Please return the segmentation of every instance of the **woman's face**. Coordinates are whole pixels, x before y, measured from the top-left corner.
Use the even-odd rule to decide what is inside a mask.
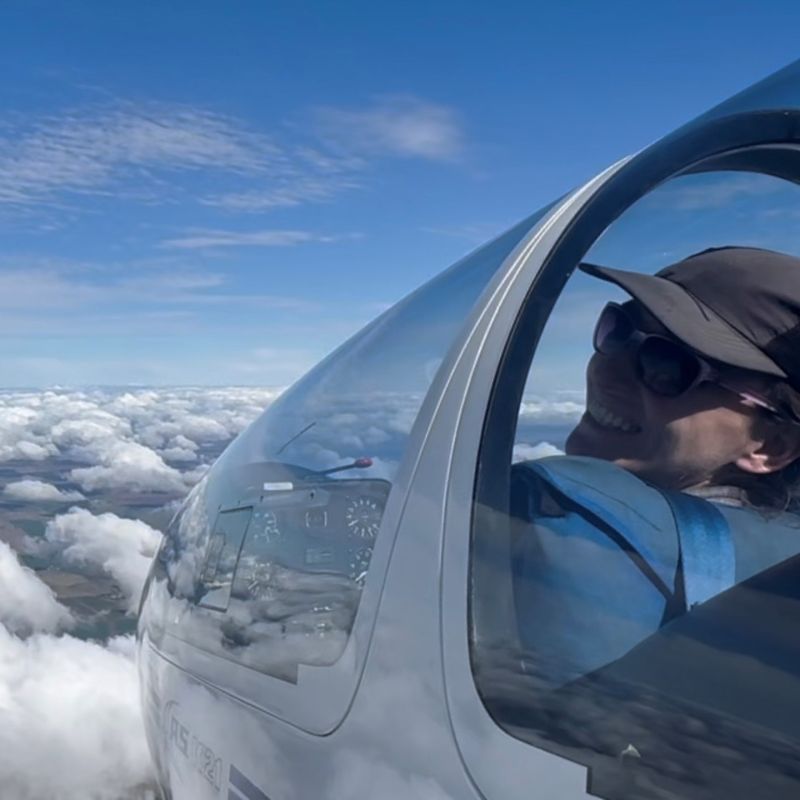
[[[769,471],[755,455],[763,450],[768,422],[760,411],[744,406],[736,394],[713,383],[702,383],[677,398],[654,394],[638,381],[634,364],[635,353],[632,347],[612,356],[595,353],[587,365],[587,395],[586,412],[568,438],[566,448],[567,454],[591,456],[610,461],[663,488],[680,489],[718,482],[722,473],[734,467],[756,472]],[[640,306],[632,303],[631,314],[640,330],[669,336],[668,332]],[[760,376],[744,373],[748,378],[749,389],[757,391],[767,385]]]

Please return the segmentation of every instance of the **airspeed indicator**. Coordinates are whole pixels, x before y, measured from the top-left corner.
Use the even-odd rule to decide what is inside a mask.
[[[382,514],[382,508],[376,500],[367,496],[360,496],[348,502],[345,513],[345,522],[350,532],[361,539],[374,540],[377,534],[380,525]]]

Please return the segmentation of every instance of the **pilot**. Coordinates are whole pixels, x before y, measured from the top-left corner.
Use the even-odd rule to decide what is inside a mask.
[[[567,440],[566,453],[591,456],[614,462],[648,482],[664,488],[689,492],[716,501],[762,508],[786,508],[800,473],[800,258],[753,248],[724,247],[700,252],[651,276],[584,264],[583,271],[624,288],[633,299],[621,305],[609,303],[601,313],[594,334],[595,353],[587,367],[587,411]]]
[[[566,441],[567,455],[518,465],[515,491],[530,506],[517,515],[533,522],[515,542],[516,603],[523,647],[532,654],[531,668],[546,685],[557,687],[621,657],[659,628],[736,584],[800,552],[800,518],[794,512],[794,490],[800,482],[800,258],[756,248],[724,247],[702,251],[651,276],[582,263],[582,271],[623,288],[632,298],[623,304],[608,303],[599,317],[594,334],[594,353],[587,367],[587,410]]]

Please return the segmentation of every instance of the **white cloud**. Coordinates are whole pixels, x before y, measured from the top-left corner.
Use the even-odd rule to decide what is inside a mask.
[[[360,109],[345,109],[327,108],[319,109],[317,116],[322,132],[344,150],[369,156],[382,155],[423,158],[433,160],[451,160],[457,158],[464,149],[464,135],[460,119],[454,109],[407,95],[397,95],[379,99],[371,107]]]
[[[335,195],[343,191],[358,188],[362,182],[353,176],[334,174],[332,175],[297,177],[266,189],[259,188],[240,192],[230,192],[215,196],[201,198],[200,202],[205,205],[224,208],[229,211],[258,212],[284,207],[294,207],[310,202],[319,202],[331,199]]]
[[[88,800],[155,799],[155,789],[141,715],[133,637],[112,639],[106,647],[69,636],[57,637],[38,634],[23,641],[0,626],[0,707],[3,713],[0,728],[0,784],[3,798],[10,800]]]
[[[13,398],[9,398],[10,402],[4,403],[0,408],[0,461],[6,461],[14,459],[27,459],[37,461],[45,459],[56,452],[52,446],[42,434],[38,431],[36,426],[37,414],[36,410],[15,402]]]
[[[66,561],[78,564],[90,563],[98,566],[117,581],[125,595],[129,613],[136,612],[144,583],[153,557],[161,541],[161,534],[140,520],[122,519],[113,513],[106,513],[96,516],[84,509],[74,508],[65,514],[59,515],[48,523],[45,535],[50,542],[64,545],[63,556]]]
[[[102,302],[110,298],[108,290],[77,280],[72,276],[64,275],[51,268],[34,267],[30,269],[20,268],[4,269],[0,274],[0,308],[10,310],[35,310],[72,309]]]
[[[186,487],[179,471],[167,465],[159,454],[148,448],[135,442],[112,441],[104,444],[102,451],[98,453],[100,463],[94,466],[74,469],[70,472],[70,479],[78,484],[86,491],[94,491],[102,489],[127,489],[137,491],[172,492],[183,492]]]
[[[512,463],[535,460],[551,456],[564,455],[564,451],[548,442],[541,442],[536,444],[522,443],[516,443],[513,448],[512,459]]]
[[[171,274],[164,276],[149,272],[133,277],[123,273],[123,267],[100,265],[59,265],[26,267],[15,262],[12,267],[0,268],[0,310],[7,312],[0,321],[0,333],[16,336],[27,334],[74,335],[96,334],[100,331],[148,335],[195,331],[198,317],[210,305],[226,305],[235,309],[256,304],[259,308],[308,309],[314,307],[313,303],[296,297],[257,293],[233,293],[222,274],[171,267]],[[305,241],[324,243],[356,238],[356,235],[319,235],[302,231],[263,231],[251,233],[199,230],[167,241],[163,247],[183,249],[214,249],[244,246],[287,246]],[[51,374],[58,374],[59,361],[53,358],[19,357],[18,362],[38,363]],[[126,265],[128,271],[137,267]]]
[[[226,443],[250,424],[282,390],[276,389],[242,388],[187,388],[183,389],[95,390],[49,390],[40,392],[0,391],[0,462],[15,459],[39,461],[50,458],[64,458],[84,464],[71,470],[69,477],[86,491],[120,488],[129,491],[165,491],[183,494],[207,465],[202,463],[201,448]],[[56,497],[51,489],[28,482],[17,483],[7,491],[19,497],[26,492],[29,499],[78,500],[79,496]],[[191,472],[184,473],[168,462],[191,465]]]
[[[187,463],[197,461],[198,456],[193,448],[183,447],[176,445],[164,448],[161,452],[162,457],[168,462],[178,462]]]
[[[519,417],[527,422],[535,422],[556,424],[563,423],[575,423],[585,411],[585,404],[574,400],[536,397],[524,397],[520,407]]]
[[[15,458],[26,459],[34,461],[38,461],[46,459],[52,452],[47,448],[37,443],[23,440],[17,442],[12,450],[8,451],[10,458]]]
[[[37,480],[29,479],[24,479],[7,484],[2,491],[5,496],[13,499],[34,502],[75,502],[85,499],[81,493],[76,491],[63,491],[51,484]]]
[[[75,110],[22,125],[0,140],[0,203],[26,205],[51,199],[60,193],[101,194],[124,178],[133,176],[141,183],[143,178],[152,179],[154,170],[225,170],[243,173],[265,170],[281,153],[267,138],[248,131],[234,120],[200,109],[155,104],[139,105],[121,103],[106,107]]]
[[[111,639],[106,646],[70,637],[49,635],[74,623],[69,611],[58,603],[52,591],[31,570],[22,566],[10,546],[0,541],[0,712],[3,721],[0,727],[0,794],[10,800],[43,800],[56,797],[62,800],[155,800],[153,776],[141,716],[133,637]]]
[[[73,621],[69,611],[58,603],[52,591],[28,568],[21,565],[15,552],[4,542],[0,541],[0,632],[0,636],[4,631],[3,626],[13,633],[26,634],[36,631],[53,632],[70,626]],[[0,685],[0,708],[3,708],[2,689]],[[0,730],[5,726],[0,725]]]
[[[277,121],[273,132],[254,131],[245,121],[192,106],[119,101],[79,106],[36,118],[20,115],[5,118],[0,139],[0,205],[23,211],[45,204],[51,208],[51,216],[73,210],[93,197],[122,198],[152,205],[183,200],[243,212],[261,212],[273,208],[325,201],[340,193],[363,185],[362,175],[375,158],[397,156],[451,161],[464,150],[464,135],[458,115],[452,108],[407,95],[385,97],[364,108],[318,108],[307,126],[287,125],[285,121]],[[186,172],[213,174],[217,192],[201,193],[181,180]],[[50,218],[45,230],[58,224]]]
[[[196,231],[185,236],[166,240],[162,243],[162,247],[184,249],[226,248],[247,246],[254,247],[285,247],[305,243],[329,243],[356,238],[355,234],[343,235],[326,235],[300,230],[275,230],[244,231],[205,230]]]

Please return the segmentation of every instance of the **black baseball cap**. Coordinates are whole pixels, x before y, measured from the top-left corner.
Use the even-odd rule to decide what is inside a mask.
[[[589,274],[618,285],[646,308],[670,333],[700,354],[715,361],[783,379],[800,392],[800,258],[765,249],[729,246],[704,250],[650,275],[584,263],[578,268]]]

